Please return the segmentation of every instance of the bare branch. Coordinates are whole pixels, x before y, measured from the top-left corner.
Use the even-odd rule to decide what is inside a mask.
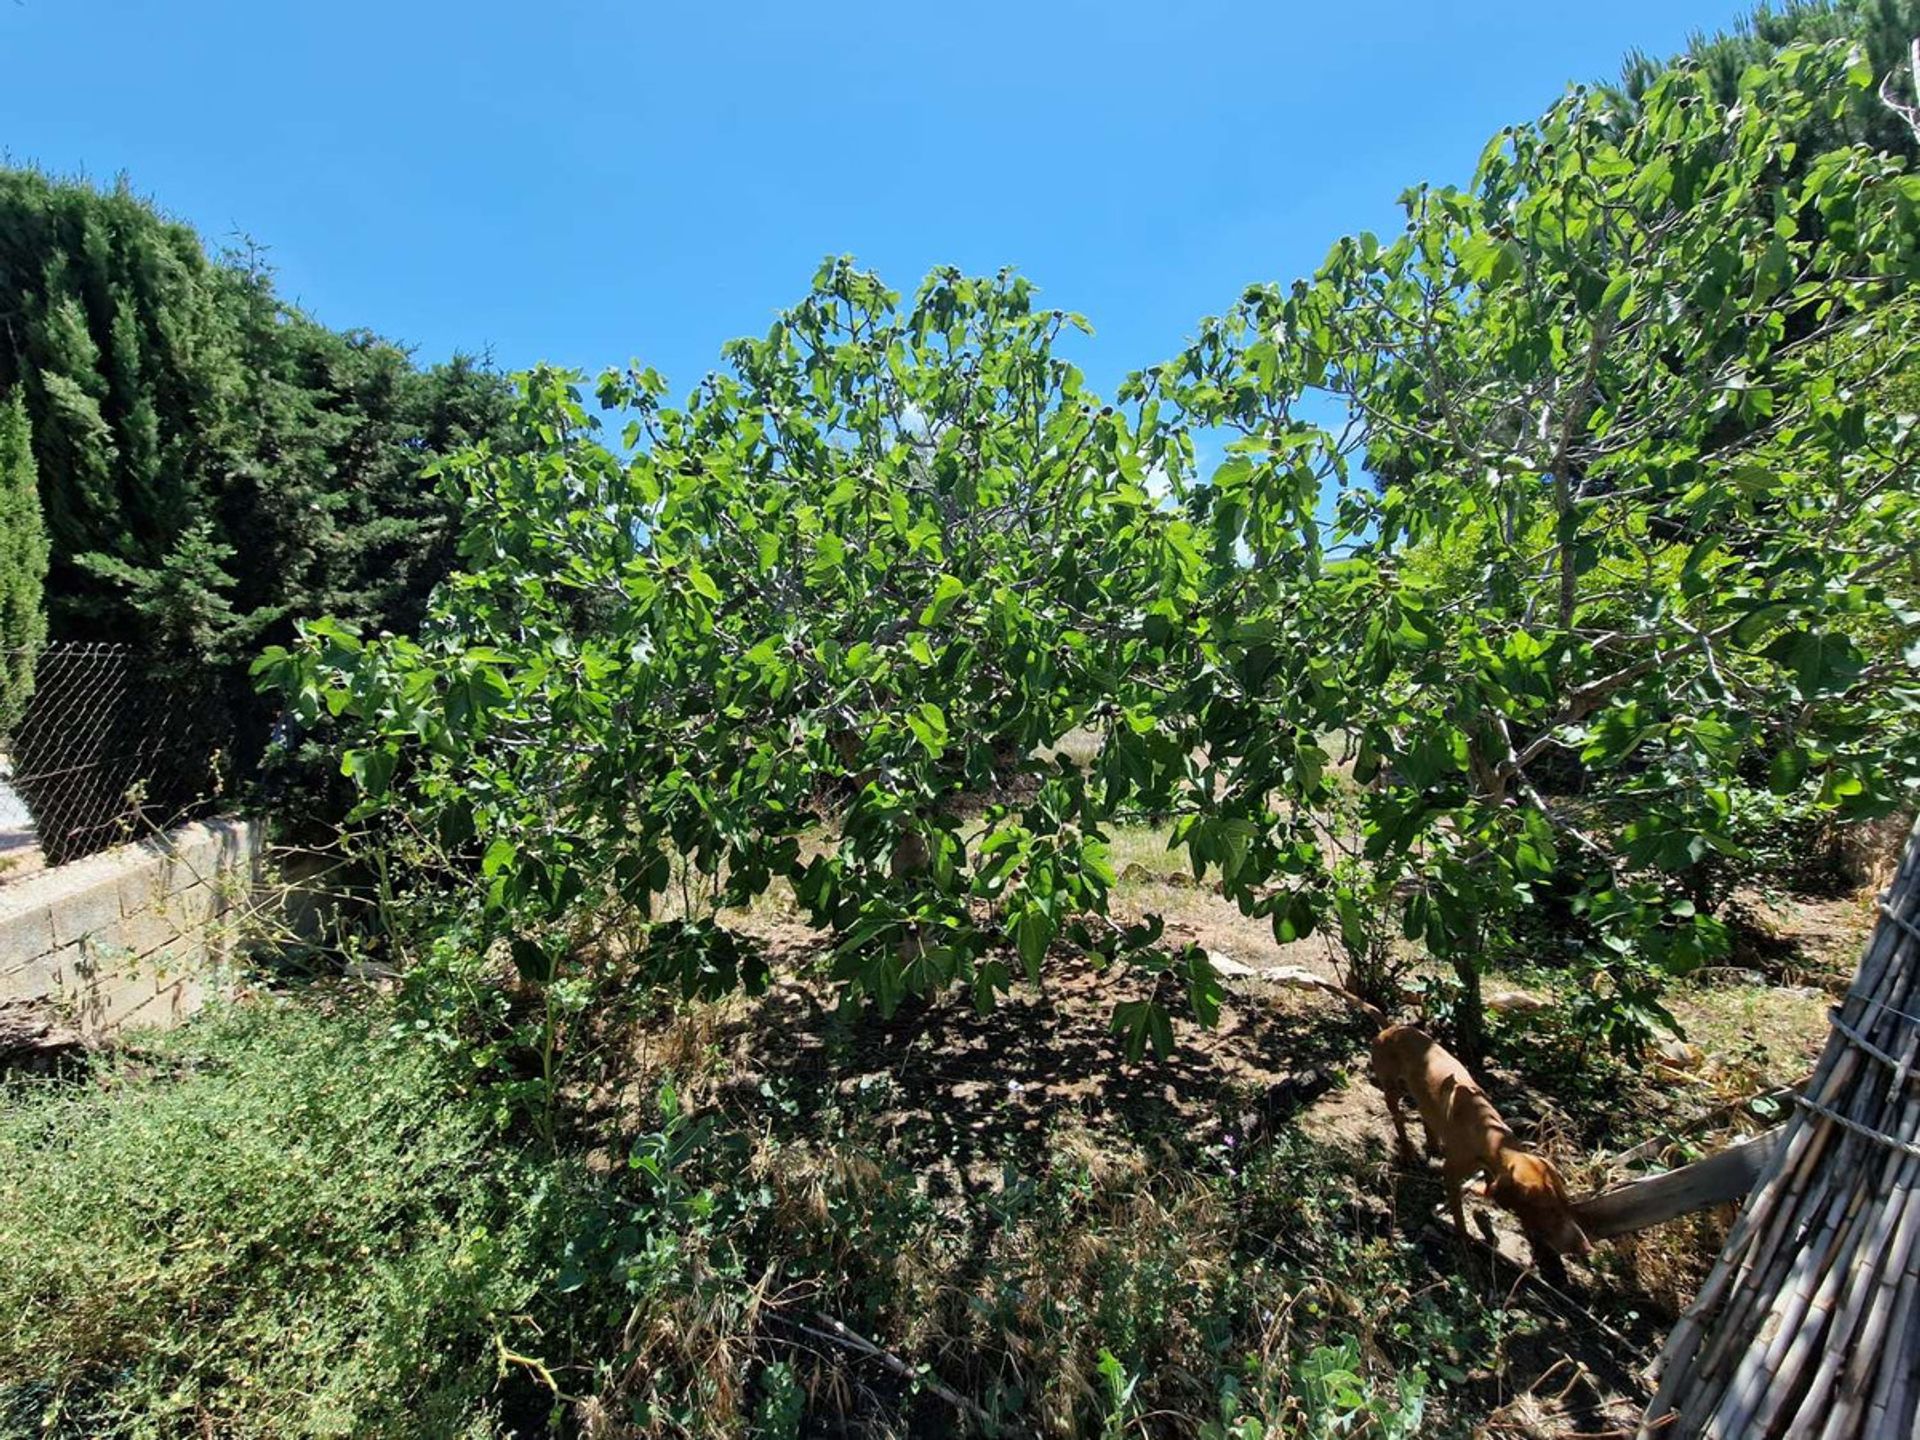
[[[1915,134],[1916,139],[1920,139],[1920,104],[1910,104],[1896,98],[1892,89],[1893,83],[1899,72],[1897,68],[1884,77],[1879,88],[1879,96],[1883,103],[1904,121]],[[1920,37],[1915,37],[1911,46],[1908,68],[1908,74],[1915,87],[1916,99],[1920,101]]]

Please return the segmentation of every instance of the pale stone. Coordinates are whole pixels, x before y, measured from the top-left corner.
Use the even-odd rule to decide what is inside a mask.
[[[54,939],[59,945],[78,942],[117,923],[121,917],[119,886],[116,878],[99,877],[82,887],[61,896],[51,906]]]

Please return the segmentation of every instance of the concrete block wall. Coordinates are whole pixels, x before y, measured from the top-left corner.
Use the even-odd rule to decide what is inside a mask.
[[[167,1027],[190,1015],[221,984],[258,878],[262,843],[259,822],[224,819],[181,826],[163,837],[115,849],[0,885],[0,1002],[45,1003],[89,1037],[129,1026]]]

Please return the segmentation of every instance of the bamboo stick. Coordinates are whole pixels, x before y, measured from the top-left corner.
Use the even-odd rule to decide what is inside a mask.
[[[1867,1407],[1868,1417],[1876,1430],[1884,1425],[1899,1396],[1910,1395],[1915,1367],[1920,1364],[1920,1345],[1914,1337],[1916,1294],[1920,1289],[1920,1201],[1913,1195],[1913,1187],[1920,1182],[1920,1162],[1909,1161],[1905,1181],[1908,1186],[1898,1237],[1889,1250],[1889,1262],[1881,1276],[1882,1288],[1893,1293],[1882,1300],[1891,1310],[1886,1329],[1894,1346],[1904,1346],[1907,1365],[1872,1365],[1869,1356],[1883,1344],[1877,1335],[1871,1348],[1864,1345],[1856,1359],[1859,1369],[1854,1388],[1859,1389],[1869,1367],[1875,1370]]]
[[[1862,1400],[1860,1378],[1884,1337],[1885,1324],[1892,1306],[1879,1304],[1878,1290],[1885,1284],[1885,1266],[1876,1275],[1873,1263],[1855,1263],[1848,1268],[1839,1306],[1840,1319],[1829,1336],[1819,1368],[1809,1390],[1808,1406],[1838,1383],[1838,1393],[1823,1433],[1852,1428],[1857,1401]],[[1898,1226],[1907,1208],[1902,1203],[1880,1208],[1864,1248],[1865,1257],[1885,1256],[1896,1239]]]
[[[1771,1161],[1764,1166],[1702,1290],[1674,1327],[1658,1367],[1659,1385],[1641,1423],[1640,1436],[1769,1440],[1815,1435],[1825,1440],[1920,1434],[1920,1155],[1920,1088],[1914,1084],[1920,1038],[1920,830],[1917,825],[1845,1000],[1828,1041]]]

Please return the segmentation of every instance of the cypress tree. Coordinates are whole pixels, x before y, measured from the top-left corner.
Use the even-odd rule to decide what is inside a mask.
[[[142,638],[141,617],[123,580],[128,573],[161,569],[184,534],[209,515],[246,434],[245,381],[236,320],[222,269],[208,260],[192,232],[157,215],[124,186],[103,193],[86,185],[57,183],[33,171],[0,171],[0,387],[20,386],[30,417],[51,555],[46,604],[53,633],[68,638],[126,641]]]
[[[42,522],[27,410],[17,388],[0,403],[0,735],[6,735],[18,721],[33,687],[34,664],[47,629],[41,595],[48,565],[48,547]]]
[[[30,416],[52,563],[45,594],[52,633],[63,638],[140,642],[172,673],[227,671],[236,705],[250,704],[243,662],[266,641],[286,638],[296,617],[332,612],[351,622],[401,630],[417,625],[431,588],[450,568],[453,503],[420,473],[437,452],[503,431],[509,390],[502,378],[465,360],[421,370],[405,350],[367,332],[332,332],[279,300],[256,253],[210,258],[191,229],[166,219],[122,184],[109,192],[23,170],[0,170],[0,391],[17,386]]]

